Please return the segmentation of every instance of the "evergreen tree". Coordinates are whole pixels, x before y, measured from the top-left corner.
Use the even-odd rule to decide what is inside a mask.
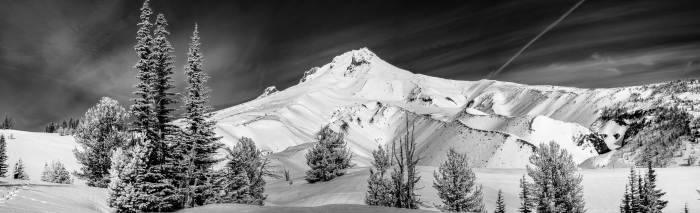
[[[24,166],[23,162],[20,157],[16,163],[13,172],[13,179],[25,180],[29,180],[29,177],[26,172]]]
[[[6,115],[5,116],[3,120],[1,124],[0,122],[0,129],[12,129],[14,127],[15,121],[10,117]]]
[[[172,112],[175,110],[169,106],[177,101],[174,100],[175,93],[171,92],[174,87],[173,77],[174,71],[174,58],[173,54],[174,50],[167,38],[170,34],[167,29],[168,23],[163,14],[158,14],[156,18],[152,51],[151,57],[153,77],[151,83],[151,96],[154,106],[153,112],[155,117],[154,131],[158,134],[158,139],[163,140],[174,131],[175,126],[171,124],[173,117]],[[157,152],[160,161],[165,161],[166,151],[165,143],[158,143],[163,147],[157,147]]]
[[[149,5],[149,0],[145,0],[140,10],[138,29],[136,37],[137,42],[134,48],[138,56],[138,60],[135,66],[137,80],[136,91],[133,92],[134,97],[130,112],[133,118],[132,131],[135,136],[125,147],[114,154],[111,160],[110,182],[108,188],[109,197],[108,202],[111,207],[115,208],[116,212],[134,212],[142,210],[143,205],[137,204],[135,199],[138,195],[136,191],[142,180],[137,178],[147,168],[145,156],[155,143],[151,140],[156,137],[153,130],[153,108],[151,94],[151,83],[154,77],[152,69],[153,65],[151,58],[153,40],[151,34],[152,24],[150,18],[152,11]]]
[[[263,193],[265,184],[264,176],[271,174],[268,170],[268,162],[266,158],[263,158],[261,151],[257,149],[253,141],[249,138],[243,137],[239,141],[232,149],[227,149],[227,157],[228,161],[220,176],[214,184],[219,187],[216,190],[220,195],[210,202],[225,203],[234,203],[258,205],[263,205],[266,197]]]
[[[467,156],[463,153],[457,153],[452,147],[447,154],[447,160],[440,165],[437,171],[434,172],[435,179],[433,186],[437,191],[444,205],[437,207],[443,211],[462,212],[481,212],[484,208],[482,190],[481,186],[476,184],[476,176],[469,165]]]
[[[665,193],[660,189],[656,189],[656,174],[651,162],[648,162],[648,167],[646,175],[644,178],[643,190],[640,194],[641,204],[640,211],[644,212],[653,213],[660,213],[666,206],[668,202],[661,199]]]
[[[139,142],[133,146],[129,147],[125,150],[121,148],[117,148],[112,156],[110,172],[110,180],[108,188],[108,192],[109,196],[108,200],[108,204],[115,208],[116,212],[137,212],[144,208],[141,203],[137,203],[137,199],[140,195],[141,192],[137,191],[138,183],[142,177],[140,174],[143,174],[146,166],[144,161],[146,157],[146,149]]]
[[[365,195],[365,202],[367,205],[378,206],[392,206],[394,202],[395,198],[393,197],[394,193],[394,188],[390,179],[385,178],[386,171],[388,170],[391,165],[391,155],[383,149],[380,145],[378,149],[372,152],[373,158],[374,160],[372,164],[374,168],[370,170],[370,176],[368,180],[368,189]]]
[[[218,149],[223,146],[219,141],[220,137],[216,137],[214,130],[216,124],[211,119],[212,114],[208,94],[210,90],[206,84],[209,77],[203,70],[203,57],[200,51],[200,39],[197,25],[195,25],[188,52],[188,58],[185,68],[185,74],[187,78],[187,83],[186,94],[183,98],[184,108],[184,112],[183,119],[186,124],[185,129],[185,136],[180,144],[174,149],[182,158],[186,163],[184,183],[185,195],[184,201],[186,207],[203,205],[208,198],[206,195],[211,190],[207,188],[207,177],[213,174],[212,167],[218,160],[214,157]]]
[[[329,181],[337,177],[345,174],[345,169],[352,167],[350,162],[352,155],[348,148],[344,138],[344,133],[337,133],[331,130],[329,126],[326,126],[321,129],[317,135],[318,141],[310,151],[305,155],[307,165],[311,168],[306,173],[305,179],[310,183],[313,183],[319,181]]]
[[[502,192],[499,188],[498,194],[496,206],[494,213],[504,213],[506,212],[505,208],[505,204],[503,198]]]
[[[170,104],[174,102],[169,91],[172,87],[172,72],[173,66],[172,47],[168,41],[167,22],[162,14],[158,15],[154,28],[153,38],[150,33],[151,24],[150,19],[151,11],[148,0],[142,5],[135,49],[140,60],[136,64],[138,82],[136,89],[134,103],[131,109],[135,121],[133,127],[134,138],[121,153],[122,157],[115,158],[123,162],[111,162],[119,168],[125,171],[115,171],[118,175],[114,176],[115,183],[109,185],[110,193],[109,204],[119,212],[148,211],[170,211],[180,208],[182,200],[178,189],[175,185],[175,177],[172,165],[177,163],[168,149],[168,144],[176,140],[175,133],[176,128],[170,123],[172,120]]]
[[[81,178],[86,179],[86,185],[103,188],[108,187],[109,179],[110,162],[113,150],[126,144],[127,134],[127,126],[128,113],[124,108],[119,105],[117,101],[106,97],[103,97],[96,106],[94,106],[86,112],[78,126],[74,137],[81,148],[73,150],[78,162],[82,164],[81,170],[77,175]]]
[[[641,178],[637,179],[638,175],[635,171],[634,167],[630,167],[630,171],[627,184],[625,190],[620,208],[621,213],[633,213],[640,212],[640,190],[639,186],[644,185],[640,182]]]
[[[527,172],[533,181],[532,185],[533,199],[538,212],[548,213],[551,212],[569,212],[574,213],[585,212],[583,196],[583,189],[581,184],[582,178],[577,171],[577,166],[572,159],[572,156],[565,150],[560,148],[558,144],[554,142],[546,144],[541,144],[534,154],[530,156],[530,165],[527,166]]]
[[[524,213],[530,213],[534,212],[534,208],[531,196],[532,192],[530,191],[530,187],[528,183],[526,182],[525,177],[524,175],[520,180],[520,185],[521,191],[519,195],[519,197],[521,201],[521,205],[519,209],[519,212]]]
[[[7,163],[8,158],[7,153],[7,143],[6,139],[3,134],[2,136],[0,133],[0,177],[6,177],[6,176],[9,166]]]
[[[688,205],[689,204],[685,203],[684,208],[684,213],[689,213],[689,210]]]

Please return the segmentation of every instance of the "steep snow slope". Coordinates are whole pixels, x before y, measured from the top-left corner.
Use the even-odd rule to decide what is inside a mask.
[[[416,119],[416,140],[427,165],[435,165],[444,151],[451,147],[470,153],[472,163],[484,167],[519,168],[525,165],[533,146],[551,141],[556,142],[573,154],[576,162],[580,163],[587,159],[598,155],[593,145],[588,142],[577,144],[577,139],[591,132],[590,128],[612,134],[624,132],[624,127],[598,123],[599,115],[603,108],[627,104],[629,108],[654,106],[650,102],[660,104],[677,103],[667,100],[661,85],[603,89],[586,89],[550,86],[532,86],[488,80],[474,81],[456,81],[417,74],[392,66],[367,49],[363,48],[345,53],[334,58],[331,63],[306,71],[300,83],[284,90],[272,93],[267,92],[261,97],[246,103],[218,111],[214,119],[218,121],[217,133],[223,136],[225,144],[232,145],[241,137],[250,137],[262,148],[271,152],[279,152],[287,148],[314,141],[314,134],[323,126],[328,124],[337,129],[340,125],[348,124],[348,143],[356,157],[354,162],[361,166],[367,165],[371,150],[391,142],[405,131],[405,119]],[[616,141],[609,136],[605,142],[612,147]],[[643,100],[634,103],[629,100]],[[695,97],[688,95],[688,100]]]

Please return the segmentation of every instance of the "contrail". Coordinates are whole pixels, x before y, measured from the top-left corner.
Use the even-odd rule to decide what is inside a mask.
[[[504,68],[508,66],[512,61],[520,55],[530,46],[538,39],[553,28],[562,21],[578,7],[586,0],[581,0],[555,21],[551,24],[549,25],[540,33],[531,40],[524,46],[513,56],[504,64],[498,69],[497,70],[490,73],[489,74],[487,78],[491,79],[501,72]]]

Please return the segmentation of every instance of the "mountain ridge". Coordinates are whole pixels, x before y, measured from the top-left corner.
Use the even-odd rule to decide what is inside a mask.
[[[365,47],[334,57],[330,63],[306,71],[299,84],[248,102],[217,111],[213,119],[219,122],[217,133],[224,136],[224,142],[229,145],[235,144],[238,137],[250,137],[262,148],[272,153],[281,152],[287,148],[314,141],[314,135],[324,124],[336,129],[343,123],[351,123],[348,137],[349,145],[357,157],[356,162],[361,166],[368,165],[371,150],[391,142],[401,131],[400,121],[410,114],[414,117],[426,117],[419,130],[425,132],[417,136],[419,145],[444,139],[449,146],[479,145],[486,144],[495,148],[482,147],[493,155],[480,157],[480,150],[462,150],[474,156],[474,163],[487,167],[506,164],[510,167],[521,168],[526,164],[527,156],[527,148],[507,148],[512,144],[496,135],[503,134],[531,145],[554,141],[559,143],[575,156],[577,164],[598,155],[594,145],[587,141],[577,141],[579,137],[596,132],[612,135],[624,129],[600,120],[600,113],[607,108],[628,105],[635,107],[648,107],[664,104],[652,103],[666,100],[658,89],[667,83],[628,87],[593,89],[539,85],[532,86],[492,80],[464,81],[445,79],[413,73],[391,65]],[[455,135],[448,136],[448,132],[456,134],[471,129],[494,133],[472,142],[475,135],[465,134],[458,139]],[[519,157],[515,159],[504,159],[497,162],[491,158],[505,151]],[[610,137],[605,140],[607,146],[614,148],[619,139]],[[424,156],[442,155],[441,150],[425,151]],[[572,130],[566,134],[553,134],[562,127]],[[685,100],[700,101],[700,97],[689,96]],[[464,125],[444,125],[444,123],[456,122]],[[375,124],[375,120],[385,120],[381,125]],[[627,103],[631,99],[639,99],[643,101]],[[429,132],[443,132],[443,136]],[[691,82],[694,90],[697,82]],[[532,129],[532,124],[539,124],[536,128]],[[510,160],[518,163],[504,163]],[[672,106],[678,102],[668,102]]]

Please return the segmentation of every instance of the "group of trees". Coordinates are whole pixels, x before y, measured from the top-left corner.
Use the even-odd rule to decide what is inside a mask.
[[[420,159],[416,154],[416,146],[414,134],[415,127],[409,121],[407,115],[405,134],[396,141],[391,144],[387,150],[381,147],[372,153],[374,158],[373,167],[370,171],[370,176],[368,180],[368,189],[365,198],[365,203],[369,205],[386,206],[400,208],[417,209],[421,203],[420,197],[416,192],[417,184],[420,180],[416,167]],[[392,169],[391,173],[387,174],[388,169]]]
[[[63,136],[64,135],[70,135],[74,134],[80,123],[79,119],[70,118],[69,120],[65,120],[61,123],[51,122],[46,126],[44,131],[47,133],[58,133]]]
[[[131,108],[125,109],[115,100],[104,98],[95,106],[88,110],[77,125],[74,136],[80,146],[73,151],[82,168],[76,174],[91,186],[108,188],[108,204],[118,212],[169,211],[212,203],[241,203],[263,205],[265,197],[263,193],[263,176],[271,173],[267,168],[268,162],[250,139],[242,138],[233,149],[228,149],[227,164],[222,170],[214,170],[213,165],[223,160],[214,155],[223,146],[214,132],[215,122],[211,121],[212,109],[209,105],[208,75],[203,71],[203,57],[200,51],[200,39],[197,24],[194,28],[189,45],[185,67],[186,88],[181,101],[176,100],[174,91],[174,50],[168,38],[167,22],[163,14],[158,14],[153,22],[151,18],[152,12],[148,0],[146,0],[140,10],[136,46],[138,61],[135,66],[138,81]],[[173,104],[182,102],[182,115],[175,116]],[[181,126],[175,126],[173,122],[178,116]]]
[[[64,184],[72,184],[73,180],[69,172],[65,167],[60,161],[53,161],[50,165],[45,163],[44,168],[42,173],[41,180],[46,182]]]
[[[628,182],[626,186],[625,191],[620,207],[620,213],[636,213],[641,212],[656,213],[660,213],[665,206],[667,205],[668,201],[663,200],[662,196],[666,193],[656,188],[656,175],[655,171],[652,167],[652,163],[648,162],[646,175],[638,174],[632,166],[630,169],[630,173],[628,177]],[[687,204],[686,209],[687,211]]]
[[[531,182],[523,178],[520,183],[521,189],[520,197],[522,202],[518,212],[585,212],[581,182],[583,178],[578,174],[576,165],[567,151],[560,148],[558,144],[552,143],[540,145],[535,153],[530,158],[531,165],[527,167],[527,173],[530,178]],[[417,208],[421,203],[415,192],[415,185],[420,178],[415,171],[415,164],[419,159],[412,154],[415,146],[411,135],[407,133],[406,139],[398,142],[399,148],[394,145],[387,151],[381,146],[373,152],[374,161],[368,181],[368,188],[365,198],[365,203],[369,205],[397,207],[402,208]],[[441,211],[460,212],[485,212],[482,189],[476,182],[476,177],[469,164],[468,156],[449,148],[446,161],[442,163],[434,173],[434,180],[433,185],[442,201],[443,205],[436,205]],[[505,205],[501,191],[499,190],[495,212],[500,213],[505,211]],[[390,178],[386,178],[386,170],[394,168]],[[412,188],[400,183],[413,183]],[[399,181],[403,178],[408,178],[413,181]],[[401,198],[414,198],[407,201]],[[402,171],[410,171],[407,173],[399,173]]]
[[[5,115],[3,119],[0,123],[0,129],[11,129],[13,128],[15,124],[15,120],[12,118],[6,115]]]
[[[619,144],[622,147],[620,152],[627,153],[631,153],[634,158],[635,164],[639,166],[644,166],[651,162],[653,167],[666,167],[672,160],[675,152],[683,147],[683,141],[691,139],[695,137],[691,125],[693,122],[693,116],[684,110],[676,107],[658,107],[649,109],[627,110],[629,109],[614,107],[616,108],[606,108],[601,114],[601,120],[611,120],[623,125],[628,126],[627,130]]]
[[[68,171],[60,161],[55,161],[50,164],[52,165],[45,164],[44,170],[42,174],[41,180],[43,181],[55,183],[68,184],[72,183],[72,179]],[[7,148],[7,141],[6,137],[2,134],[0,134],[0,177],[6,177],[9,169],[8,161]],[[21,180],[29,180],[29,177],[25,169],[25,165],[21,158],[14,164],[13,172],[12,170],[11,178]]]

